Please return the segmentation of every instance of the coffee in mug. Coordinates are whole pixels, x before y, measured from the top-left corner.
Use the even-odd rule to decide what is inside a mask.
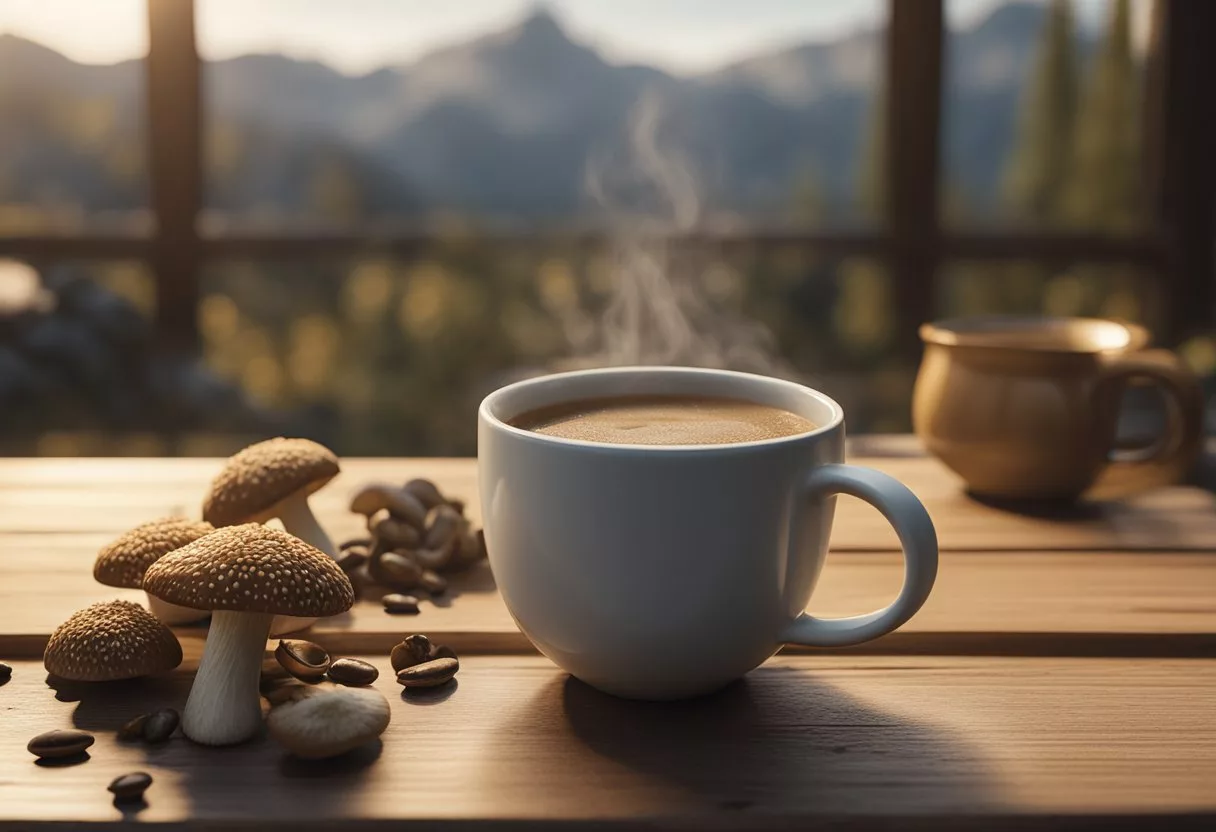
[[[736,399],[706,397],[661,396],[631,396],[574,401],[530,411],[510,420],[511,425],[549,436],[613,444],[666,445],[706,445],[739,443],[790,436],[814,430],[815,425],[800,415],[779,408]]]

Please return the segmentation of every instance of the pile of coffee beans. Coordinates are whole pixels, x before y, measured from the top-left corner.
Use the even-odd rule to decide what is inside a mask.
[[[443,685],[452,680],[460,667],[458,658],[453,650],[446,646],[434,645],[427,636],[419,634],[409,636],[393,648],[390,655],[390,662],[393,669],[397,674],[397,682],[406,688],[428,688]]]
[[[386,611],[392,614],[412,614],[418,611],[416,592],[424,591],[434,598],[447,590],[445,574],[465,569],[486,559],[484,533],[474,529],[465,515],[464,502],[444,496],[432,481],[414,478],[402,486],[386,484],[369,484],[355,493],[350,504],[351,511],[366,517],[368,536],[349,540],[341,544],[338,563],[357,585],[370,582],[394,591],[381,598]]]

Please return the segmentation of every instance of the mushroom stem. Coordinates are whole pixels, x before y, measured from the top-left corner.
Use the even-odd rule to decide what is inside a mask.
[[[223,610],[215,610],[203,654],[182,718],[182,730],[188,738],[203,745],[229,745],[241,743],[255,736],[261,728],[262,720],[259,685],[263,656],[273,615],[269,614]]]
[[[308,504],[307,497],[302,494],[296,494],[281,502],[278,508],[278,516],[286,532],[300,539],[333,558],[336,558],[336,549],[329,536],[317,521]],[[316,622],[317,618],[304,618],[288,616],[277,616],[272,626],[271,635],[280,636],[306,629]]]
[[[278,515],[286,532],[300,539],[333,558],[337,555],[336,549],[331,539],[317,521],[308,504],[307,497],[302,494],[296,494],[281,502],[278,509]]]
[[[164,601],[147,593],[148,608],[155,617],[165,624],[170,625],[177,625],[198,622],[204,620],[210,615],[209,611],[195,609],[174,604]]]

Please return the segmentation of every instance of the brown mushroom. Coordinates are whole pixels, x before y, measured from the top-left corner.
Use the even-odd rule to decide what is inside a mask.
[[[201,662],[182,717],[182,731],[194,741],[211,746],[241,743],[256,734],[262,722],[258,692],[262,659],[274,616],[326,617],[348,610],[355,600],[351,582],[332,559],[290,534],[253,523],[220,529],[160,559],[148,569],[144,581],[145,590],[163,600],[190,607],[213,610],[212,621]]]
[[[328,448],[307,439],[279,437],[254,444],[242,450],[229,459],[213,481],[203,507],[203,518],[218,528],[252,522],[261,523],[278,517],[286,531],[333,558],[338,554],[330,538],[317,521],[308,504],[308,497],[329,482],[340,471],[337,457]],[[316,619],[282,617],[273,624],[272,633],[277,635],[304,629]]]
[[[140,588],[147,568],[162,556],[214,531],[214,526],[204,521],[193,521],[182,518],[164,518],[137,526],[119,537],[101,549],[94,563],[93,573],[95,580],[108,586],[123,588]],[[148,595],[149,608],[156,617],[167,624],[184,624],[206,619],[208,612],[169,604]]]
[[[267,720],[270,735],[297,756],[307,759],[321,759],[337,756],[375,739],[383,733],[390,723],[391,711],[385,696],[373,689],[364,687],[340,687],[323,684],[311,687],[285,698],[270,711]]]
[[[170,671],[181,663],[182,653],[178,640],[167,626],[138,604],[118,600],[94,604],[73,614],[51,634],[44,652],[44,666],[50,674],[68,680],[90,682],[121,680]]]

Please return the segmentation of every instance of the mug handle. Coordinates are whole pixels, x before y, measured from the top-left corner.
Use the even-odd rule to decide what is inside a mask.
[[[1133,380],[1143,379],[1158,386],[1165,395],[1167,414],[1167,425],[1163,435],[1145,447],[1125,450],[1113,449],[1109,452],[1110,467],[1134,467],[1143,472],[1161,475],[1162,484],[1176,477],[1197,457],[1203,443],[1203,394],[1198,380],[1174,353],[1161,349],[1105,357],[1096,391],[1099,417],[1112,423],[1117,422],[1121,393]]]
[[[814,469],[805,481],[802,497],[808,500],[822,499],[838,494],[846,494],[862,499],[877,508],[888,520],[898,535],[903,551],[905,567],[904,581],[898,597],[887,608],[867,614],[841,618],[821,619],[804,612],[781,633],[780,640],[784,643],[820,647],[837,647],[857,644],[877,638],[894,630],[911,618],[925,602],[935,581],[938,565],[938,544],[935,528],[923,504],[910,490],[896,479],[873,469],[843,464],[829,464]]]

